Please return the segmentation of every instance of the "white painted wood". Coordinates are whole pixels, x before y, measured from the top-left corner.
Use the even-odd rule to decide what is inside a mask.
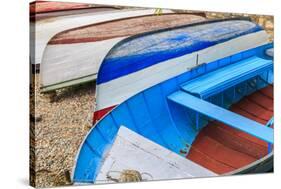
[[[31,64],[37,64],[41,63],[42,56],[45,48],[47,44],[51,39],[53,37],[57,34],[63,31],[74,28],[106,21],[113,20],[130,17],[146,15],[153,14],[155,13],[155,9],[131,9],[129,10],[118,10],[102,12],[92,13],[88,13],[76,15],[63,16],[59,17],[44,19],[40,20],[36,22],[32,22],[31,25],[36,28],[33,32],[32,30],[30,34],[35,36],[35,54],[31,54]],[[164,10],[164,12],[173,12],[168,10]]]
[[[118,38],[94,42],[80,43],[57,45],[47,45],[42,60],[40,78],[41,86],[44,87],[67,81],[80,78],[85,76],[97,74],[99,68],[104,58],[113,46],[120,41],[126,37],[120,37]]]
[[[114,181],[107,179],[107,174],[115,171],[120,172],[126,169],[135,170],[141,173],[149,173],[152,177],[147,175],[143,175],[146,179],[151,180],[158,180],[177,179],[184,178],[203,177],[218,176],[215,173],[163,147],[132,131],[125,127],[121,126],[112,147],[109,151],[105,157],[101,167],[100,171],[97,176],[95,183],[109,183]],[[119,177],[118,172],[115,176]]]
[[[149,67],[136,72],[99,85],[97,85],[96,94],[97,103],[96,107],[96,111],[119,104],[123,102],[132,96],[150,87],[166,80],[172,78],[181,74],[185,72],[196,65],[196,57],[198,53],[198,64],[208,63],[243,51],[257,47],[268,43],[268,34],[264,31],[259,31],[259,32],[248,34],[219,44],[196,52],[179,57],[168,60]]]

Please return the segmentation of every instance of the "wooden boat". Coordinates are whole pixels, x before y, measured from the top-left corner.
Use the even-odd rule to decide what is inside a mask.
[[[93,7],[89,4],[83,3],[62,2],[48,1],[41,0],[37,0],[35,1],[30,3],[30,12],[33,13],[38,13],[53,12],[69,10],[73,10],[87,8]]]
[[[82,3],[72,3],[64,2],[44,1],[35,1],[31,3],[30,4],[30,17],[31,21],[37,21],[43,19],[61,16],[65,16],[70,15],[85,13],[101,11],[112,10],[119,9],[113,6],[97,5]]]
[[[268,35],[261,27],[249,21],[232,20],[211,21],[143,34],[131,37],[115,46],[105,58],[98,74],[97,82],[98,102],[113,102],[116,106],[108,112],[94,125],[85,138],[78,152],[72,178],[74,183],[91,183],[129,181],[123,178],[123,172],[129,169],[138,173],[134,180],[157,180],[173,178],[184,178],[239,174],[251,172],[264,172],[273,168],[273,59],[268,52],[272,51],[273,45],[267,42]],[[149,178],[142,179],[142,173],[148,173]],[[113,173],[118,175],[113,179]]]
[[[85,26],[61,32],[53,37],[49,42],[44,52],[41,68],[41,81],[42,91],[48,91],[60,88],[91,81],[95,79],[100,65],[103,59],[113,46],[126,37],[140,33],[187,24],[198,22],[205,20],[204,17],[190,14],[185,14],[165,13],[161,15],[154,15],[156,14],[124,18]]]
[[[152,32],[145,35],[134,36],[131,43],[124,43],[120,42],[117,46],[113,48],[103,61],[99,71],[101,76],[97,79],[96,98],[96,108],[94,117],[95,121],[100,119],[105,114],[114,107],[137,93],[154,85],[186,71],[186,69],[194,67],[198,64],[214,61],[221,58],[263,45],[268,43],[268,34],[263,30],[254,31],[257,26],[250,22],[244,21],[232,21],[237,25],[229,26],[233,23],[229,21],[222,22],[218,21],[206,21],[206,23],[198,23],[200,24],[182,26],[173,30],[168,30]],[[117,59],[120,66],[125,63],[119,61],[118,54],[126,52],[120,48],[127,49],[132,49],[127,52],[130,53],[141,60],[140,65],[153,64],[155,57],[147,58],[149,63],[144,64],[142,59],[144,55],[139,56],[135,52],[143,53],[142,49],[147,49],[147,52],[156,52],[160,50],[166,51],[170,49],[169,43],[177,44],[186,45],[187,50],[181,53],[188,52],[194,45],[198,50],[191,53],[180,54],[173,58],[162,56],[157,56],[157,60],[165,62],[167,64],[157,64],[153,67],[149,66],[145,69],[138,70],[128,74],[129,70],[115,66]],[[180,32],[182,37],[187,39],[184,44],[178,36],[176,32]],[[224,43],[215,40],[217,36],[226,41]],[[154,46],[144,40],[152,38]],[[154,74],[155,69],[162,74]],[[204,42],[205,46],[201,45],[198,40]],[[161,45],[162,50],[158,48],[162,43],[169,45]],[[175,48],[173,49],[177,52],[177,46],[171,46]],[[207,38],[213,38],[214,40],[207,41]],[[142,68],[143,66],[136,65],[138,69]],[[113,73],[109,73],[112,69],[116,69]],[[176,36],[170,40],[172,34]],[[232,33],[228,34],[230,27]],[[126,58],[120,60],[127,62]],[[161,36],[165,36],[165,42]],[[130,48],[126,46],[133,44]],[[230,46],[233,48],[224,48]],[[114,90],[114,96],[111,95]],[[147,53],[147,56],[151,55]],[[138,60],[132,60],[135,62]]]
[[[37,1],[30,3],[30,36],[31,42],[30,46],[31,56],[32,72],[37,74],[40,70],[41,57],[44,49],[49,39],[58,32],[62,31],[67,22],[66,29],[70,27],[75,27],[77,21],[71,22],[75,17],[95,15],[96,14],[105,12],[110,11],[118,10],[117,8],[109,6],[102,6],[96,5],[94,6],[89,4],[77,3],[54,2],[44,1]],[[63,24],[60,27],[59,24]],[[37,31],[39,33],[36,35]]]
[[[35,22],[30,22],[30,35],[31,41],[30,45],[31,53],[31,62],[34,67],[39,67],[38,65],[41,63],[44,50],[51,39],[53,37],[57,34],[63,31],[92,24],[106,22],[108,21],[145,15],[150,15],[155,13],[155,9],[141,9],[119,10],[107,8],[106,10],[102,7],[100,8],[94,8],[91,12],[72,15],[63,16],[59,16],[50,18],[42,19]],[[171,11],[165,10],[163,12],[169,12]]]

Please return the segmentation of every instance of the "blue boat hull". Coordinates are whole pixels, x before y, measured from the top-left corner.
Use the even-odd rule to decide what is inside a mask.
[[[121,41],[113,47],[104,59],[98,73],[96,93],[96,104],[94,120],[98,120],[113,107],[120,104],[130,97],[146,89],[164,81],[182,74],[187,70],[203,64],[209,63],[221,59],[221,66],[240,59],[241,52],[258,47],[267,43],[268,34],[259,26],[246,20],[233,20],[219,20],[209,21],[202,23],[182,26],[138,35],[127,38]],[[231,56],[231,61],[227,57],[237,54],[237,56]],[[114,95],[110,94],[114,91]],[[253,52],[249,51],[250,55]]]
[[[237,54],[206,64],[197,67],[178,76],[158,84],[135,95],[116,107],[110,112],[93,127],[85,138],[78,154],[75,168],[73,174],[73,182],[84,183],[95,182],[98,173],[107,150],[111,147],[120,126],[124,126],[160,145],[180,155],[185,156],[189,151],[200,130],[194,127],[191,120],[187,120],[186,113],[178,110],[180,109],[171,109],[171,106],[166,97],[179,90],[182,84],[193,79],[211,72],[220,68],[237,62],[244,59],[254,56],[258,56],[267,59],[271,59],[264,54],[265,50],[272,47],[272,44],[268,44],[256,48],[241,52]],[[238,101],[244,97],[264,87],[273,82],[273,70],[271,70],[263,80],[266,80],[266,83],[262,83],[257,85],[255,90],[248,90],[244,91],[243,95],[238,95],[232,100],[232,104]],[[243,173],[259,171],[270,169],[272,155],[265,159],[265,160],[236,173]],[[203,128],[206,124],[203,120],[199,128]],[[194,119],[193,113],[190,111],[189,118]],[[263,162],[267,162],[263,169]],[[231,104],[229,104],[224,107],[228,108]],[[213,104],[219,104],[214,101]]]

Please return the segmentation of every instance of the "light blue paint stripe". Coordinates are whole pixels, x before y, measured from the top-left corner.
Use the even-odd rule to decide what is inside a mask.
[[[235,85],[262,73],[269,70],[273,68],[273,64],[272,60],[268,60],[254,56],[254,57],[249,58],[236,63],[224,67],[218,70],[214,71],[192,80],[187,82],[182,85],[182,89],[187,92],[198,95],[202,98],[207,98],[212,95],[217,94]]]

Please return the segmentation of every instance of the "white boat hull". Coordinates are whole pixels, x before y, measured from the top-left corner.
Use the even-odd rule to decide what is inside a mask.
[[[124,18],[139,16],[153,14],[155,13],[155,9],[135,9],[133,10],[124,10],[108,11],[102,14],[102,12],[92,13],[88,13],[70,16],[63,16],[59,17],[40,20],[37,22],[31,22],[31,28],[31,35],[35,37],[34,41],[35,49],[35,53],[31,53],[31,64],[40,64],[42,59],[43,52],[49,41],[57,34],[63,31],[68,30],[74,28],[97,23],[113,20]],[[172,11],[166,10],[164,12],[170,12]]]

